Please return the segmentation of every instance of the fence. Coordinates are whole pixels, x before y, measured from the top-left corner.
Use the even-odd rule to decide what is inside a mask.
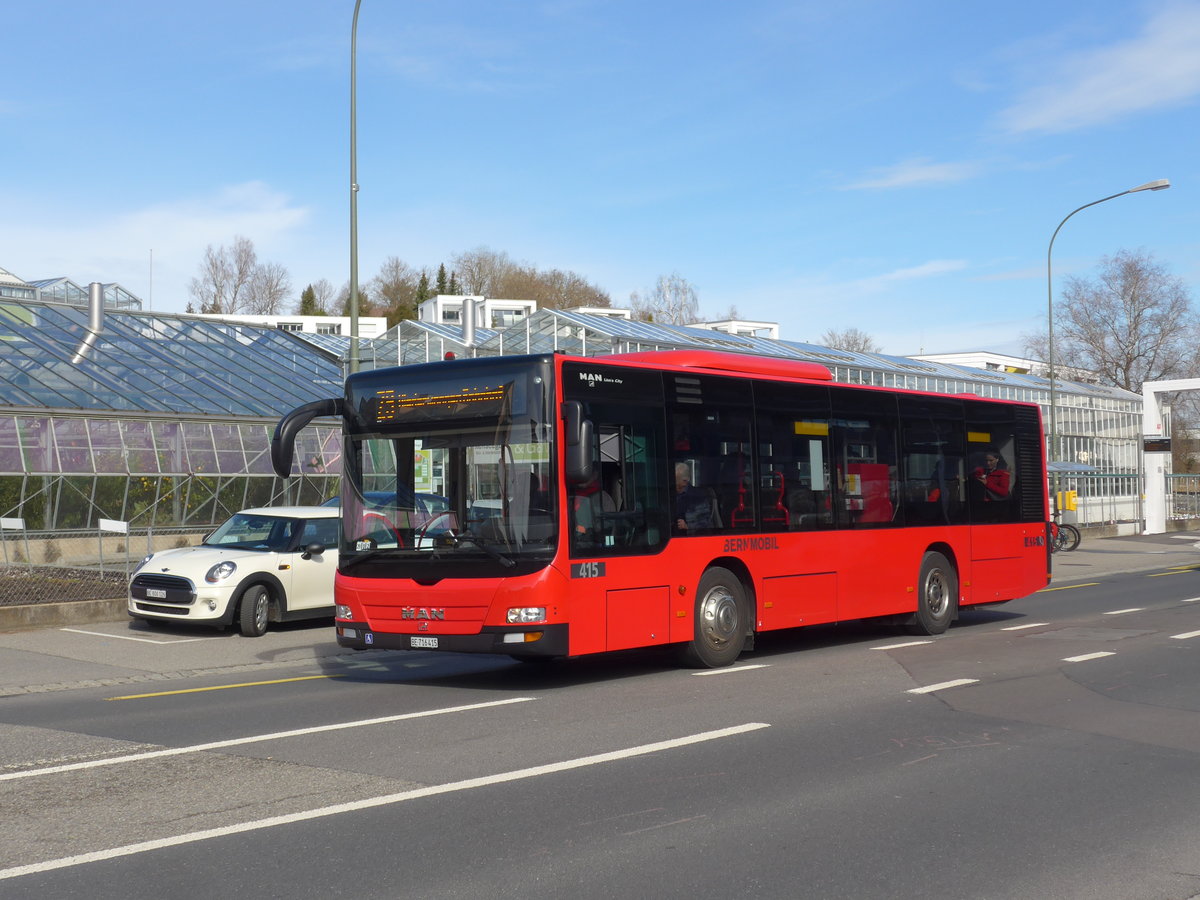
[[[1167,475],[1167,519],[1183,519],[1200,518],[1200,475],[1184,475]]]
[[[149,552],[198,544],[215,525],[202,527],[156,527],[131,530],[126,534],[91,529],[53,532],[19,530],[7,527],[0,529],[0,606],[118,598],[126,595],[128,581],[134,568]]]

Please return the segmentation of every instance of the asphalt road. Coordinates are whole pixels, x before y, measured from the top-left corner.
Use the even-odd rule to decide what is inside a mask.
[[[702,673],[677,668],[660,652],[635,652],[531,667],[499,658],[428,654],[303,652],[329,643],[326,628],[293,628],[255,640],[136,629],[125,622],[5,637],[4,654],[58,652],[64,670],[116,671],[160,671],[164,653],[177,654],[180,668],[164,680],[93,677],[93,685],[0,697],[0,804],[5,812],[0,858],[0,898],[329,897],[396,898],[558,897],[975,898],[1191,898],[1200,896],[1200,691],[1200,572],[1179,570],[1069,584],[1002,607],[969,613],[947,635],[922,641],[869,622],[765,636],[733,669]]]

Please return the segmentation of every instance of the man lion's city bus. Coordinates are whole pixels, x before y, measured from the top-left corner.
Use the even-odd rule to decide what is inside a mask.
[[[431,649],[507,654],[520,659],[561,657],[657,645],[676,645],[688,663],[705,668],[729,665],[765,631],[881,616],[921,634],[942,634],[964,607],[1003,602],[1032,593],[1049,583],[1047,494],[1040,412],[1031,404],[833,383],[830,371],[814,363],[700,350],[673,350],[584,358],[555,354],[461,359],[360,372],[348,377],[344,397],[306,404],[283,417],[271,442],[274,469],[290,476],[296,433],[316,417],[340,417],[344,431],[342,532],[335,591],[337,641],[351,648]]]

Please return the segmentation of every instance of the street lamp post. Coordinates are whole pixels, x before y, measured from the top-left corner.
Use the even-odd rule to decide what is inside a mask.
[[[1062,227],[1069,219],[1082,210],[1125,195],[1143,191],[1157,191],[1170,188],[1169,179],[1158,179],[1083,205],[1069,213],[1059,224],[1051,237],[1047,254],[1048,322],[1048,351],[1050,424],[1048,453],[1051,464],[1061,456],[1059,442],[1060,438],[1057,427],[1056,378],[1054,353],[1052,267],[1051,263],[1054,241]],[[1057,473],[1055,473],[1052,495],[1052,500],[1057,504]]]
[[[356,0],[352,19],[350,82],[350,296],[350,344],[348,366],[350,374],[359,370],[359,305],[357,239],[357,196],[359,188],[357,181],[356,166],[356,43],[357,25],[361,0]]]

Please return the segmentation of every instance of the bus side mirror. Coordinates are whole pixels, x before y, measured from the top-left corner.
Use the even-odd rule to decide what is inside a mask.
[[[562,416],[565,422],[564,437],[565,478],[570,483],[577,484],[586,483],[593,478],[594,468],[591,450],[592,446],[593,426],[592,422],[584,417],[582,405],[579,401],[564,401],[562,408]]]
[[[294,453],[296,435],[315,418],[320,417],[335,416],[342,417],[344,408],[343,398],[331,398],[305,404],[290,411],[278,423],[272,436],[270,450],[273,469],[280,478],[290,478]]]

